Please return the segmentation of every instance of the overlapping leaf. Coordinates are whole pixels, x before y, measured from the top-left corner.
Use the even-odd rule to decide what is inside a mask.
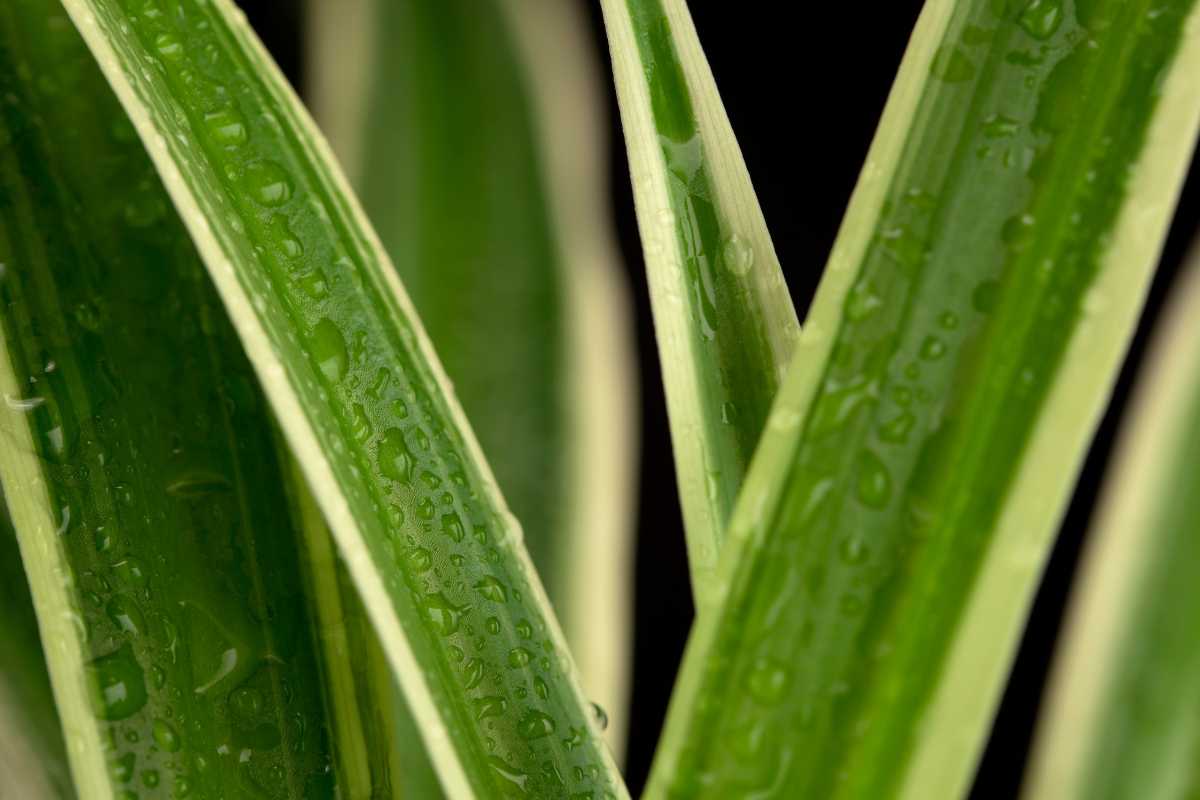
[[[1129,339],[1194,142],[1200,108],[1200,29],[1193,0],[1058,3],[931,0],[921,17],[791,368],[738,502],[715,591],[720,606],[701,616],[689,644],[648,795],[652,797],[956,797],[968,786],[1043,560]]]
[[[505,506],[391,266],[307,116],[234,8],[225,0],[65,1],[66,7],[128,113],[195,241],[342,556],[404,693],[444,788],[450,796],[624,791],[574,674],[574,668],[521,542],[520,528]]]

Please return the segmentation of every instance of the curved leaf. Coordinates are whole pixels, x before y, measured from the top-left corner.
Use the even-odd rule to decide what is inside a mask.
[[[527,547],[560,618],[589,696],[614,712],[606,737],[618,750],[628,666],[628,554],[632,478],[630,353],[613,248],[603,207],[597,92],[577,7],[567,3],[523,0],[514,7],[497,0],[422,0],[404,3],[315,3],[313,29],[317,62],[316,113],[349,171],[436,348],[509,503],[522,523]],[[352,37],[340,21],[348,14],[365,28]]]
[[[59,4],[45,0],[22,0],[0,6],[0,264],[0,395],[0,475],[29,578],[78,794],[87,798],[183,795],[194,797],[322,797],[334,793],[321,691],[270,420],[239,344],[136,135]]]
[[[601,742],[556,622],[522,544],[519,527],[507,509],[395,274],[310,120],[240,16],[227,0],[64,0],[69,12],[142,137],[208,268],[344,560],[405,695],[446,793],[452,796],[624,791],[610,756]]]

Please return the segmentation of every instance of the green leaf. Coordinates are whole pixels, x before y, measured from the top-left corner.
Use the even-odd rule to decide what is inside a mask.
[[[354,4],[331,0],[314,4],[317,116],[349,171],[435,346],[510,505],[522,524],[528,549],[560,618],[589,696],[613,712],[606,738],[619,752],[628,669],[628,566],[633,452],[631,436],[633,382],[627,319],[603,202],[604,184],[599,94],[578,6],[555,1],[447,0]]]
[[[1093,0],[1077,3],[930,0],[918,24],[796,354],[736,508],[715,594],[722,603],[700,619],[687,649],[648,797],[877,797],[950,798],[964,794],[982,746],[1042,565],[1134,326],[1200,123],[1200,22],[1194,0]]]
[[[76,790],[85,798],[167,795],[202,797],[322,797],[334,791],[318,667],[269,415],[239,342],[137,137],[60,5],[50,0],[19,0],[0,9],[0,321],[0,476],[32,590]]]
[[[1196,491],[1196,475],[1200,473],[1200,337],[1196,336],[1200,309],[1200,270],[1193,266],[1157,339],[1156,350],[1141,379],[1133,417],[1128,421],[1071,606],[1066,635],[1057,659],[1046,711],[1040,725],[1026,797],[1060,800],[1118,798],[1162,799],[1194,797],[1200,785],[1195,766],[1200,740],[1200,647],[1193,624],[1200,614],[1200,586],[1194,572],[1200,561],[1200,503]]]
[[[700,610],[710,605],[727,522],[799,334],[795,312],[745,166],[696,35],[686,4],[681,0],[602,0],[627,146],[666,392],[694,594]]]
[[[227,0],[64,0],[69,11],[138,131],[204,260],[330,530],[407,700],[447,795],[625,793],[575,677],[575,669],[521,541],[520,527],[507,510],[436,359],[386,256],[312,123],[241,17]]]
[[[73,797],[64,744],[47,671],[35,615],[22,565],[16,537],[0,496],[0,774],[4,775],[5,790],[19,793],[19,797],[34,800]]]
[[[434,798],[441,796],[437,777],[423,747],[411,713],[394,678],[382,648],[343,562],[336,555],[334,542],[297,465],[292,460],[289,487],[293,507],[292,514],[302,532],[300,553],[309,604],[314,618],[326,694],[326,707],[336,759],[339,791],[346,797]]]

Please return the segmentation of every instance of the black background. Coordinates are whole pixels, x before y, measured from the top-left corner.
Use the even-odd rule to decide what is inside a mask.
[[[921,5],[920,0],[895,0],[885,3],[721,3],[691,0],[692,13],[752,175],[801,318],[809,304]],[[642,471],[638,521],[635,671],[627,770],[631,790],[636,796],[645,780],[692,615],[682,525],[675,490],[668,427],[626,165],[611,87],[613,209],[635,299],[642,388]],[[1138,362],[1200,219],[1200,171],[1194,165],[1143,320],[1051,558],[972,794],[976,798],[1008,798],[1016,795],[1053,646],[1073,572]],[[242,0],[244,10],[293,83],[304,89],[303,18],[300,0]],[[593,24],[597,60],[606,54],[597,1],[576,0],[585,5]]]

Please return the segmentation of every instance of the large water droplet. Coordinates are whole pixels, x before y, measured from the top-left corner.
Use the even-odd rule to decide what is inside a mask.
[[[1059,28],[1063,20],[1063,9],[1060,0],[1031,0],[1021,14],[1018,21],[1021,27],[1031,36],[1040,40],[1049,39]]]
[[[451,635],[458,630],[463,613],[467,610],[468,606],[456,606],[447,599],[444,594],[439,592],[426,597],[423,606],[426,617],[442,635]]]
[[[389,428],[383,435],[378,448],[377,457],[380,471],[386,478],[405,484],[410,483],[413,463],[413,459],[407,448],[402,432],[396,428]]]
[[[885,466],[878,456],[870,451],[865,451],[860,459],[857,495],[859,499],[863,504],[873,508],[881,508],[889,501],[891,493],[891,478]]]
[[[485,696],[485,697],[474,699],[473,704],[475,711],[475,719],[482,720],[488,717],[503,715],[507,710],[508,702],[503,696]]]
[[[507,590],[504,584],[498,579],[492,576],[485,576],[473,585],[479,591],[482,596],[491,601],[499,603],[507,602]]]
[[[147,694],[143,670],[138,663],[130,646],[126,645],[112,653],[94,660],[87,667],[95,691],[94,708],[96,715],[102,719],[112,721],[125,719],[140,711],[147,701]]]
[[[179,750],[181,746],[181,741],[179,735],[171,724],[163,719],[159,718],[154,721],[153,728],[153,738],[159,748],[166,752],[175,752]]]
[[[537,710],[529,710],[518,723],[518,732],[525,740],[535,740],[552,734],[556,728],[555,722],[549,715]]]
[[[345,377],[349,362],[345,340],[337,326],[329,318],[322,318],[317,324],[310,335],[312,352],[322,373],[331,381],[336,382]]]
[[[284,169],[279,165],[270,161],[260,161],[249,165],[245,170],[244,183],[252,198],[261,205],[270,208],[279,207],[291,199],[294,189],[290,179]]]

